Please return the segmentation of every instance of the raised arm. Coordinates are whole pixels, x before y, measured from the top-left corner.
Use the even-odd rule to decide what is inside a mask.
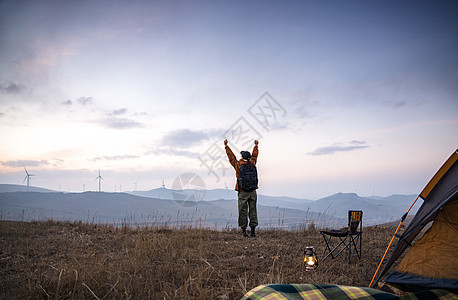
[[[258,146],[258,142],[259,144],[258,140],[255,140],[254,143],[255,145],[252,151],[251,159],[250,159],[253,164],[256,165],[258,154],[259,153]]]
[[[228,143],[227,138],[224,142],[226,153],[228,157],[229,161],[234,168],[235,170],[236,168],[237,159],[236,157],[228,145]]]

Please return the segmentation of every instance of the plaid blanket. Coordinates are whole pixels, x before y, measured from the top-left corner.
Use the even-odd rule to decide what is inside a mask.
[[[337,300],[350,299],[373,299],[386,300],[390,299],[403,300],[428,300],[439,299],[443,300],[454,299],[458,299],[458,295],[449,291],[440,289],[434,290],[427,290],[400,296],[370,288],[349,286],[329,285],[297,284],[272,284],[270,285],[261,285],[252,289],[243,296],[241,300],[252,300],[256,299],[269,300],[292,299],[306,299],[315,300],[333,299]]]

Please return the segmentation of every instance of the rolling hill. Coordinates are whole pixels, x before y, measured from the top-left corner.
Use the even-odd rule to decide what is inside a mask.
[[[25,186],[25,185],[5,184],[0,184],[0,193],[7,192],[33,192],[41,192],[48,193],[55,192],[55,191],[43,188],[30,186],[30,187]]]
[[[201,191],[193,190],[176,191],[164,188],[126,193],[85,192],[81,193],[62,193],[39,188],[30,187],[30,192],[24,191],[25,186],[0,185],[0,220],[45,220],[49,219],[62,220],[139,225],[154,224],[168,224],[174,226],[184,226],[195,225],[220,228],[237,226],[237,194],[234,190],[221,189]],[[353,193],[340,193],[314,201],[299,198],[258,195],[258,214],[260,226],[275,228],[292,228],[303,227],[312,222],[317,226],[331,228],[345,226],[348,210],[364,210],[363,221],[365,226],[390,222],[398,219],[403,215],[415,198],[415,195],[394,195],[387,197],[361,197]],[[411,215],[415,213],[421,202],[412,209]]]
[[[4,220],[18,220],[22,221],[54,219],[100,223],[108,223],[136,225],[167,224],[173,226],[184,226],[195,225],[213,228],[236,227],[237,215],[237,203],[236,199],[207,201],[178,201],[137,196],[125,193],[105,193],[101,192],[67,193],[9,192],[0,194],[0,218]],[[259,222],[261,226],[273,228],[289,228],[313,221],[322,225],[333,222],[341,224],[343,220],[331,218],[318,213],[306,212],[295,209],[258,205],[259,217]]]

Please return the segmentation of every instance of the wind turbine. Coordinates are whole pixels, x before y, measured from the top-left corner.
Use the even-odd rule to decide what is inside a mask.
[[[99,185],[98,183],[99,187],[99,192],[101,192],[101,180],[103,180],[103,178],[102,178],[100,173],[100,169],[99,168],[99,173],[98,178],[97,176],[95,180],[99,179],[97,180],[99,180]]]
[[[30,179],[31,176],[36,176],[33,174],[28,173],[27,169],[24,166],[24,169],[26,173],[26,175],[23,181],[24,183],[26,179],[27,181],[27,191],[29,191]]]

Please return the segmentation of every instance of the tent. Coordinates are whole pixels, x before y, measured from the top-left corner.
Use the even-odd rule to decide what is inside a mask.
[[[408,247],[412,246],[394,271],[384,281],[388,283],[412,288],[433,289],[458,289],[458,161],[458,150],[456,150],[437,172],[419,195],[424,201],[416,214],[401,236],[391,255],[377,278],[376,283],[381,278]],[[426,225],[432,221],[431,227],[412,245],[413,241]]]

